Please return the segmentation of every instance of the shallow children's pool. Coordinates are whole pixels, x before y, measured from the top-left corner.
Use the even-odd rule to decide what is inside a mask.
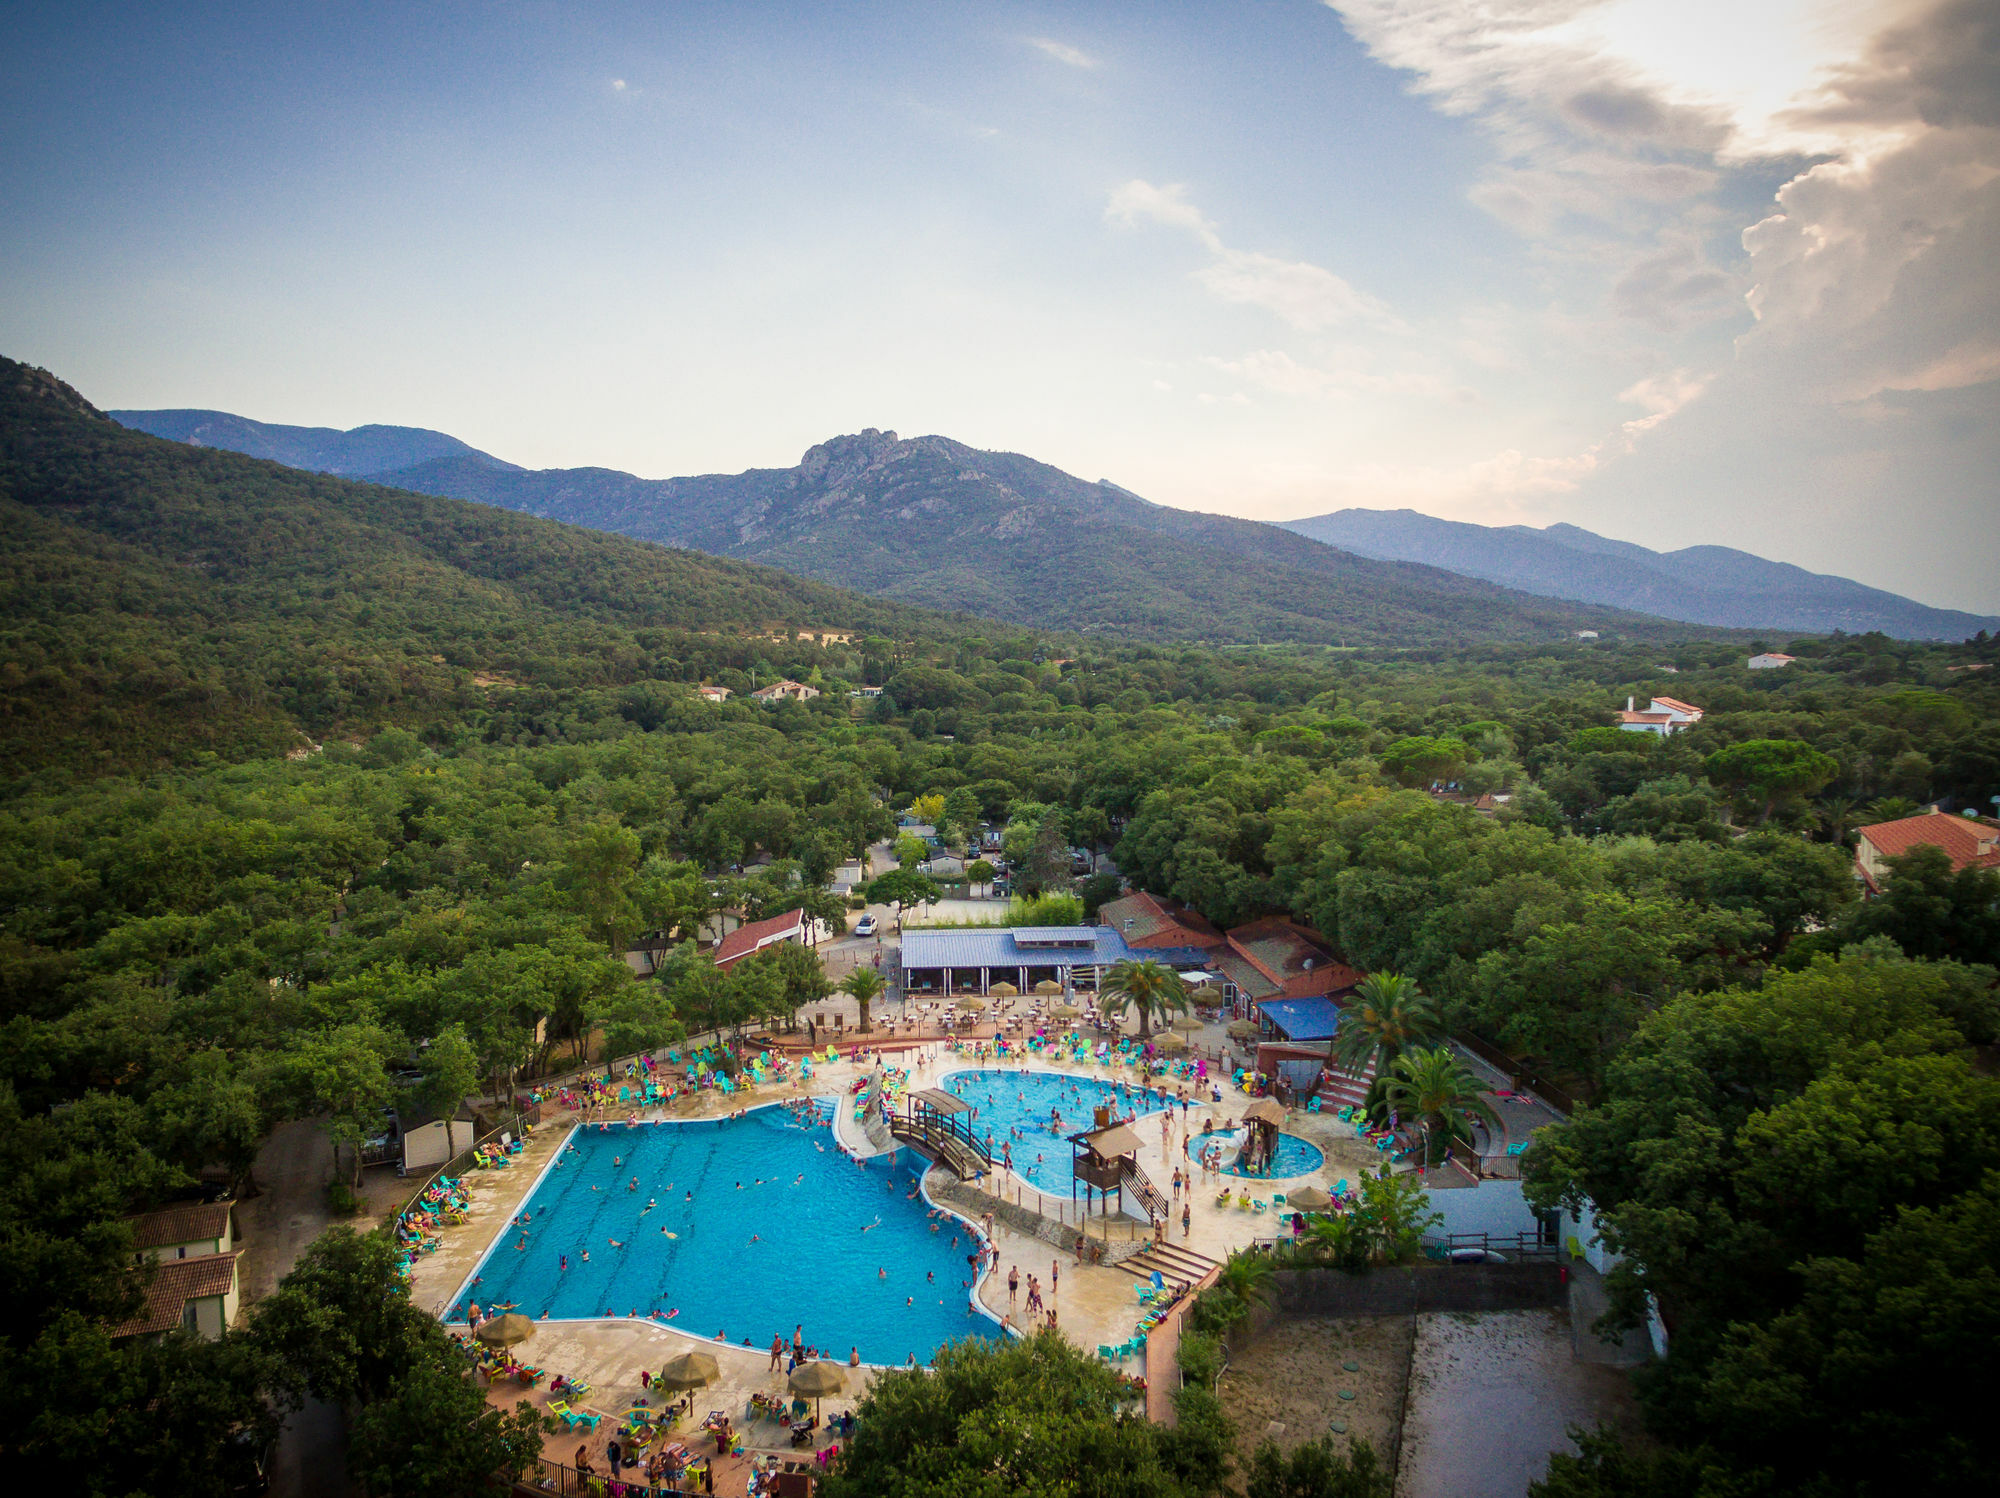
[[[1309,1175],[1321,1168],[1325,1159],[1324,1153],[1316,1146],[1294,1135],[1281,1133],[1269,1168],[1251,1179],[1281,1180]],[[1224,1174],[1241,1177],[1248,1174],[1234,1163],[1242,1135],[1239,1130],[1198,1134],[1191,1142],[1192,1155],[1198,1162],[1203,1151],[1213,1145],[1221,1145]]]
[[[1094,1106],[1109,1105],[1115,1116],[1133,1112],[1142,1117],[1160,1112],[1173,1100],[1171,1092],[1060,1072],[988,1070],[955,1072],[944,1078],[940,1084],[975,1107],[968,1126],[982,1142],[991,1136],[993,1157],[998,1163],[1002,1144],[1011,1144],[1014,1172],[1050,1196],[1072,1195],[1074,1147],[1067,1136],[1092,1128]]]

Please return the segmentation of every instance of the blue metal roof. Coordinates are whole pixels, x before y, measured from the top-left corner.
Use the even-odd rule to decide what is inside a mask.
[[[977,929],[905,930],[902,942],[902,964],[905,969],[1041,966],[1107,966],[1128,958],[1157,954],[1133,952],[1115,929],[1108,927],[1062,928],[1072,935],[1090,939],[1088,946],[1023,946],[1016,943],[1016,929]],[[1047,928],[1020,928],[1027,933],[1044,934]]]
[[[1300,999],[1260,1001],[1259,1012],[1272,1023],[1286,1039],[1296,1042],[1327,1040],[1336,1034],[1339,1021],[1339,1008],[1326,998],[1312,997]]]

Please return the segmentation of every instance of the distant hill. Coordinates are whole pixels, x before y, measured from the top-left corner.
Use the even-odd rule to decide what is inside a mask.
[[[981,451],[937,435],[907,439],[872,429],[816,445],[796,467],[654,481],[599,467],[525,472],[476,453],[445,455],[370,475],[376,482],[468,499],[714,554],[749,559],[880,596],[1043,628],[1089,631],[1130,638],[1428,645],[1563,638],[1578,627],[1658,636],[1686,631],[1632,613],[1544,601],[1440,570],[1362,557],[1262,523],[1159,507],[1109,482],[1090,483],[1022,455]]]
[[[1720,546],[1696,546],[1665,553],[1606,538],[1572,525],[1490,527],[1438,519],[1409,510],[1350,509],[1286,523],[1297,533],[1374,558],[1427,564],[1542,596],[1630,608],[1648,614],[1726,628],[1862,633],[1876,630],[1896,638],[1962,640],[1982,630],[2000,631],[2000,618],[1936,608],[1881,590]]]
[[[779,625],[950,640],[977,626],[799,578],[780,570],[678,550],[463,502],[325,476],[224,451],[161,440],[113,423],[54,375],[0,358],[0,774],[54,765],[78,775],[147,768],[208,750],[230,757],[291,749],[310,737],[481,716],[489,734],[537,738],[559,721],[615,712],[621,689],[669,695],[683,657],[730,652],[782,662],[811,651],[754,637]]]
[[[104,413],[126,427],[190,445],[215,448],[279,462],[291,467],[345,476],[361,476],[405,468],[436,459],[456,459],[504,471],[515,468],[448,435],[428,429],[371,424],[348,430],[268,424],[214,410],[115,410]]]

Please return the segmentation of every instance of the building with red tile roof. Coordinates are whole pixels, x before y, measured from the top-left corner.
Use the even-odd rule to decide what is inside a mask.
[[[1226,947],[1215,954],[1214,965],[1247,997],[1253,1000],[1326,996],[1351,990],[1362,981],[1363,974],[1339,961],[1321,934],[1282,917],[1273,917],[1230,929],[1226,936]]]
[[[1628,697],[1627,708],[1617,715],[1617,726],[1627,731],[1652,733],[1663,737],[1688,727],[1704,718],[1703,709],[1669,697],[1653,696],[1647,710],[1636,710],[1635,699]]]
[[[160,1261],[139,1314],[110,1329],[113,1339],[161,1334],[179,1326],[211,1340],[218,1340],[234,1318],[240,1303],[239,1252]]]
[[[183,1259],[229,1252],[235,1247],[236,1234],[231,1200],[212,1203],[187,1203],[132,1218],[134,1248],[158,1260]]]
[[[1933,805],[1922,814],[1857,828],[1856,874],[1871,891],[1879,893],[1889,872],[1883,860],[1904,855],[1920,845],[1936,846],[1945,852],[1955,871],[1970,867],[2000,868],[2000,825],[1983,818],[1949,815]]]
[[[805,937],[805,913],[801,910],[793,910],[765,920],[742,925],[725,935],[712,951],[712,959],[717,967],[726,967],[738,960],[768,946],[784,942],[803,944]]]
[[[1217,949],[1226,943],[1223,934],[1201,915],[1184,906],[1143,891],[1136,891],[1104,904],[1099,911],[1098,922],[1119,931],[1128,946],[1140,950],[1163,948]]]

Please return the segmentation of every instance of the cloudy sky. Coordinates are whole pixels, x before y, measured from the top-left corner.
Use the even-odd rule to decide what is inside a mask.
[[[1168,503],[1275,520],[1364,505],[1496,523],[1566,521],[1661,548],[1718,541],[1969,610],[2000,611],[2000,10],[1994,0],[1232,0],[1211,4],[527,4],[126,6],[11,3],[0,63],[0,352],[53,368],[104,407],[214,406],[272,422],[430,425],[529,466],[601,464],[652,476],[786,465],[827,435],[874,425],[1025,452]]]

